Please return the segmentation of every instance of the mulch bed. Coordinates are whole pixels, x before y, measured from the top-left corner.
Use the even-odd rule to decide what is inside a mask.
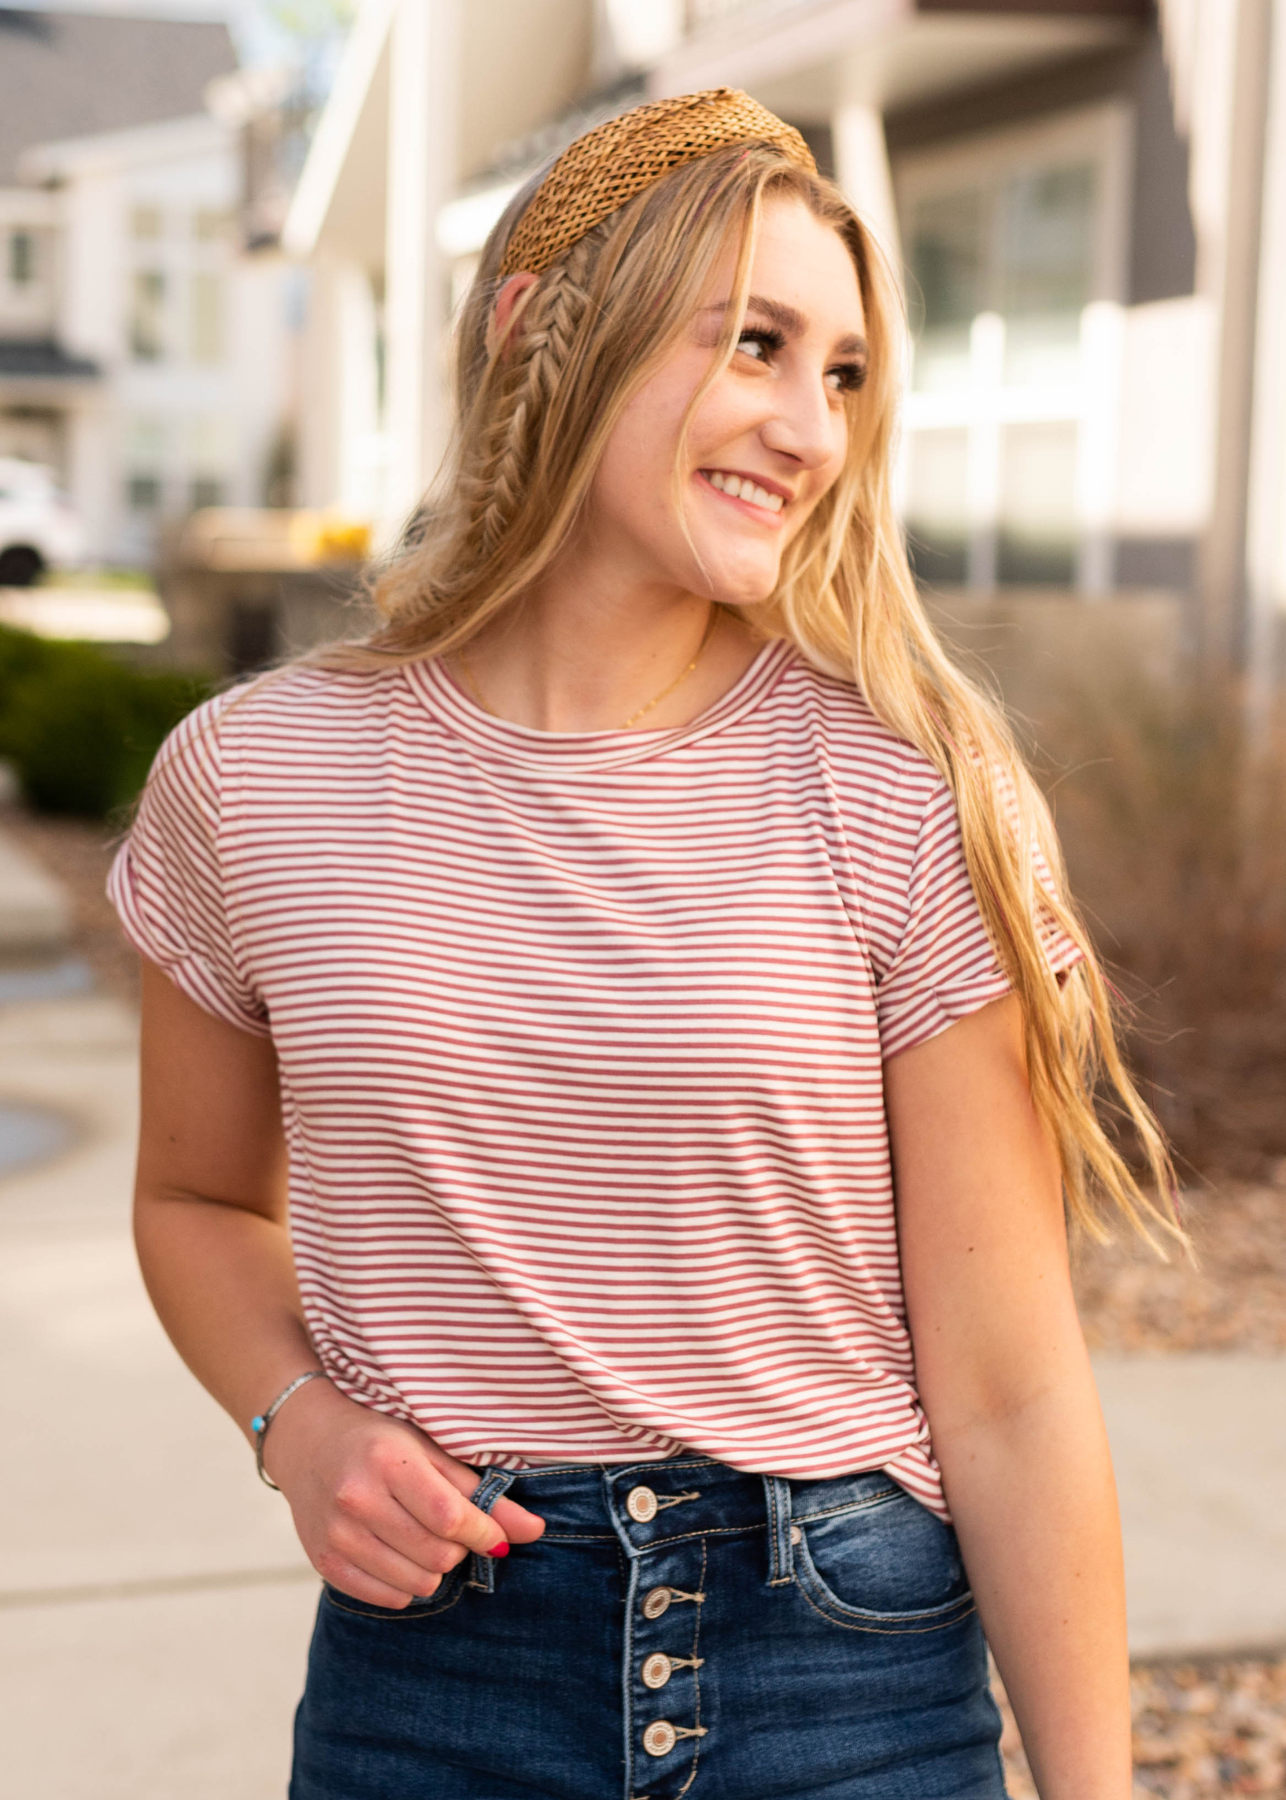
[[[1183,1216],[1198,1252],[1196,1268],[1174,1251],[1166,1263],[1122,1233],[1112,1246],[1080,1245],[1075,1258],[1077,1297],[1090,1348],[1108,1351],[1286,1351],[1286,1167],[1283,1162],[1268,1183],[1224,1182],[1187,1190]],[[1141,1665],[1132,1672],[1136,1800],[1222,1800],[1230,1796],[1286,1796],[1286,1658],[1249,1657],[1217,1662]],[[102,889],[114,849],[114,835],[80,821],[40,817],[12,805],[0,810],[0,825],[66,884],[76,913],[74,952],[89,963],[102,987],[128,1001],[137,1000],[137,959],[122,937]],[[1035,1800],[1036,1793],[1003,1692],[996,1684],[1007,1723],[1003,1748],[1012,1800]]]

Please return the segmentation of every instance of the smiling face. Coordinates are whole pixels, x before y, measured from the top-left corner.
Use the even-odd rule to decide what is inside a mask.
[[[675,506],[674,469],[685,416],[718,351],[734,284],[736,245],[729,245],[678,348],[629,401],[608,442],[591,489],[585,524],[595,554],[611,556],[616,572],[643,583],[707,596],[729,606],[766,600],[777,586],[781,556],[843,469],[848,444],[850,399],[865,377],[864,317],[857,273],[848,248],[837,232],[794,197],[767,201],[752,263],[747,312],[733,357],[702,397],[689,424],[681,471],[686,533]]]

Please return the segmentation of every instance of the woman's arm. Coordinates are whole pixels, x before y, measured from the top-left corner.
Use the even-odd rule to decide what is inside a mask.
[[[1034,1112],[1028,1087],[1019,1003],[1011,997],[988,1006],[886,1064],[886,1093],[894,1156],[902,1266],[920,1393],[979,1611],[1017,1717],[1041,1800],[1128,1800],[1131,1790],[1128,1672],[1121,1545],[1113,1476],[1101,1411],[1072,1296],[1057,1158]]]
[[[135,1213],[136,1240],[145,1282],[162,1324],[189,1368],[243,1429],[300,1372],[321,1366],[306,1331],[286,1224],[286,1162],[273,1046],[207,1014],[144,960],[141,1130]],[[469,1550],[493,1551],[502,1536],[523,1543],[540,1535],[543,1523],[516,1503],[502,1498],[489,1517],[467,1502],[478,1477],[416,1429],[351,1402],[324,1380],[300,1388],[275,1418],[265,1441],[265,1465],[291,1505],[297,1531],[314,1567],[333,1585],[375,1604],[397,1608],[432,1591]]]

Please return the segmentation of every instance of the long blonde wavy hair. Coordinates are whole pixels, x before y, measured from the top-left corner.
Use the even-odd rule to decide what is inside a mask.
[[[856,265],[866,317],[870,375],[851,407],[845,470],[785,552],[776,593],[743,616],[766,638],[786,638],[815,667],[854,684],[889,730],[918,748],[949,783],[957,804],[967,864],[986,925],[1023,1011],[1030,1085],[1036,1109],[1058,1148],[1069,1217],[1101,1239],[1107,1212],[1116,1208],[1146,1235],[1149,1224],[1182,1241],[1174,1210],[1174,1178],[1166,1148],[1121,1059],[1105,980],[1070,897],[1051,817],[998,706],[954,665],[934,633],[917,593],[889,490],[906,332],[899,290],[870,235],[834,185],[797,167],[767,145],[738,145],[673,170],[593,229],[537,278],[500,339],[492,326],[504,246],[536,183],[519,194],[490,236],[458,323],[456,435],[452,451],[401,552],[377,581],[373,595],[384,623],[365,643],[331,647],[327,664],[360,670],[453,653],[524,595],[564,548],[581,517],[601,455],[627,401],[676,347],[730,241],[738,246],[734,290],[719,348],[688,417],[733,353],[744,313],[756,234],[766,200],[794,198],[840,234]],[[1140,1183],[1099,1121],[1105,1103],[1131,1128],[1148,1170]],[[1077,942],[1083,958],[1060,982],[1052,973],[1042,942],[1056,929]],[[676,500],[682,505],[682,442],[676,450]]]

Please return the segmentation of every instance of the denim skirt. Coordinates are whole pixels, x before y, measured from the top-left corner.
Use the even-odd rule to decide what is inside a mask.
[[[432,1598],[392,1612],[326,1589],[321,1600],[296,1727],[291,1800],[709,1800],[1004,1800],[999,1717],[989,1690],[986,1650],[953,1532],[880,1472],[812,1482],[747,1475],[696,1455],[630,1466],[570,1466],[484,1474],[475,1500],[486,1509],[505,1491],[548,1521],[545,1537],[497,1562],[471,1556],[448,1575]]]

